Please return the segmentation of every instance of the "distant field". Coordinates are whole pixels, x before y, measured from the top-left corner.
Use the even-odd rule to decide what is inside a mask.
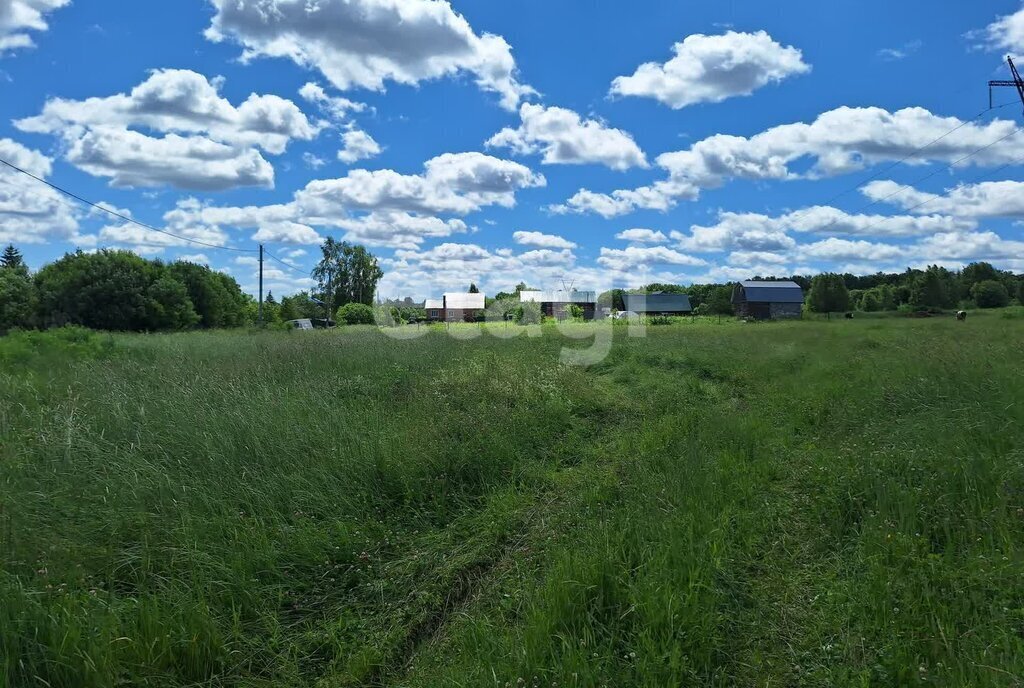
[[[589,368],[559,364],[560,348],[579,345],[548,326],[540,337],[456,339],[439,331],[401,342],[368,327],[329,332],[204,333],[0,339],[0,686],[667,686],[1008,686],[1024,680],[1024,313],[1006,310],[967,320],[897,318],[754,324],[709,320],[650,327],[642,339],[617,326],[610,356]]]

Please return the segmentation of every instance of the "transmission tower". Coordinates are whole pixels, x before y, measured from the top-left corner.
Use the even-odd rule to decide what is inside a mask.
[[[993,87],[1002,87],[1011,86],[1015,87],[1024,106],[1024,83],[1011,57],[1007,56],[1006,60],[1010,69],[1012,80],[989,80],[989,104],[990,110],[993,106]]]

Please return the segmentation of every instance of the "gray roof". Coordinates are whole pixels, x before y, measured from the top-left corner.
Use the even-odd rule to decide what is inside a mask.
[[[787,280],[769,281],[751,280],[738,283],[742,286],[746,302],[800,303],[804,302],[803,289],[797,283]]]
[[[688,312],[692,310],[688,295],[673,293],[652,293],[648,294],[624,294],[623,299],[625,310],[638,313],[653,312]]]

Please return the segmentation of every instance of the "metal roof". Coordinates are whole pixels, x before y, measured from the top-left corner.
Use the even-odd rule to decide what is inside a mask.
[[[688,312],[692,310],[688,295],[684,294],[659,292],[648,294],[624,294],[623,299],[625,310],[639,313],[652,312]]]
[[[447,309],[481,309],[485,308],[485,295],[482,293],[444,293],[444,307]]]
[[[597,299],[597,295],[595,291],[584,291],[574,290],[570,291],[558,290],[548,290],[546,291],[523,291],[519,292],[521,302],[580,303],[596,303]]]
[[[766,281],[753,280],[739,282],[747,302],[801,303],[804,299],[803,290],[797,283],[788,280]]]
[[[444,309],[444,302],[443,298],[441,299],[425,299],[424,309],[428,310],[435,309]]]

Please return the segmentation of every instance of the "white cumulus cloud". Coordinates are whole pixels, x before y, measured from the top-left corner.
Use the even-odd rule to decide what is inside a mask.
[[[628,241],[633,243],[652,244],[664,243],[668,241],[668,237],[663,232],[644,228],[632,228],[619,232],[614,236],[618,239]]]
[[[765,181],[816,178],[850,173],[886,161],[905,160],[907,164],[946,163],[961,166],[989,166],[1016,163],[1016,152],[1024,143],[1024,133],[1010,120],[993,120],[983,124],[964,122],[954,117],[940,117],[919,106],[891,112],[875,107],[842,107],[823,113],[810,123],[800,122],[776,126],[750,137],[717,134],[697,142],[688,149],[660,154],[655,162],[668,173],[668,178],[647,186],[604,193],[583,189],[563,204],[552,206],[554,212],[594,212],[607,217],[625,214],[637,209],[668,209],[680,200],[696,200],[701,189],[716,188],[733,179]],[[809,170],[796,172],[790,166],[806,159],[812,163]]]
[[[356,129],[351,129],[342,135],[343,148],[337,154],[338,159],[349,164],[378,155],[382,150],[380,145],[366,132]]]
[[[71,203],[54,190],[5,166],[0,166],[0,242],[45,243],[52,241],[82,241],[78,235],[80,214]],[[46,178],[51,174],[52,160],[39,152],[28,148],[10,139],[0,137],[0,157],[40,178]]]
[[[216,191],[245,186],[273,187],[274,169],[256,150],[235,148],[203,137],[184,137],[171,133],[162,138],[153,138],[137,132],[103,127],[92,129],[70,142],[65,155],[69,162],[95,176],[109,177],[113,186],[126,187],[172,186],[177,188]]]
[[[983,29],[969,32],[967,35],[969,39],[974,40],[978,46],[990,50],[1002,50],[1017,54],[1024,45],[1024,7],[1013,13],[998,17]]]
[[[273,186],[273,169],[258,149],[274,154],[281,154],[292,139],[312,140],[323,126],[312,123],[294,103],[278,96],[252,94],[237,107],[218,94],[219,80],[209,81],[205,76],[188,70],[154,70],[145,81],[126,93],[77,101],[59,98],[47,100],[40,114],[14,122],[22,131],[60,136],[65,144],[67,161],[95,175],[109,177],[119,186],[172,186],[189,189],[218,190],[242,186]]]
[[[80,101],[57,98],[47,100],[40,115],[16,121],[18,129],[35,133],[60,133],[74,127],[142,128],[163,132],[205,135],[215,141],[240,147],[258,147],[272,154],[281,154],[291,139],[311,140],[319,133],[320,127],[311,123],[294,103],[275,95],[251,95],[237,107],[218,93],[219,80],[212,82],[201,74],[188,70],[166,69],[153,71],[147,79],[126,94],[90,98]]]
[[[558,235],[553,235],[535,231],[517,231],[513,233],[513,240],[518,244],[526,246],[541,248],[564,249],[571,249],[576,248],[576,244]]]
[[[655,265],[686,266],[698,266],[707,265],[705,260],[663,246],[641,247],[632,246],[624,249],[601,248],[597,263],[602,266],[612,270],[625,272],[638,268],[643,268]]]
[[[613,79],[610,95],[651,97],[675,109],[703,102],[720,102],[731,97],[749,95],[759,88],[792,76],[809,72],[811,67],[803,61],[801,51],[794,47],[781,45],[764,31],[749,33],[729,31],[721,35],[693,34],[673,46],[675,56],[663,64],[653,62],[643,63],[631,76],[620,76]]]
[[[9,50],[32,47],[34,43],[30,31],[40,32],[48,29],[46,18],[47,14],[70,3],[70,0],[0,0],[0,55]]]
[[[244,46],[243,60],[265,57],[287,58],[304,67],[316,69],[340,91],[358,87],[381,91],[387,81],[408,84],[464,73],[472,74],[481,89],[499,94],[503,107],[512,110],[531,89],[518,81],[511,47],[502,37],[489,33],[477,34],[462,15],[455,12],[447,1],[439,0],[217,0],[210,0],[216,12],[205,36],[214,42],[232,40]]]
[[[929,193],[888,180],[875,180],[861,188],[861,192],[870,199],[891,204],[915,213],[940,213],[961,217],[975,218],[996,217],[1024,217],[1024,182],[1007,180],[969,184],[960,184],[939,194]]]
[[[520,108],[521,125],[517,128],[505,128],[490,138],[486,144],[491,147],[507,147],[520,154],[542,153],[544,164],[601,164],[616,170],[648,166],[645,155],[629,134],[619,129],[611,128],[596,120],[584,120],[575,112],[569,109],[524,103]]]
[[[516,191],[545,184],[544,178],[518,163],[474,152],[442,154],[425,162],[423,174],[403,174],[390,169],[374,170],[356,169],[341,178],[313,180],[294,194],[291,202],[261,206],[229,207],[202,205],[190,209],[196,222],[226,228],[255,229],[259,240],[316,244],[322,229],[340,229],[346,232],[343,238],[373,246],[413,249],[429,238],[439,238],[469,231],[469,226],[459,217],[488,206],[513,207]]]

